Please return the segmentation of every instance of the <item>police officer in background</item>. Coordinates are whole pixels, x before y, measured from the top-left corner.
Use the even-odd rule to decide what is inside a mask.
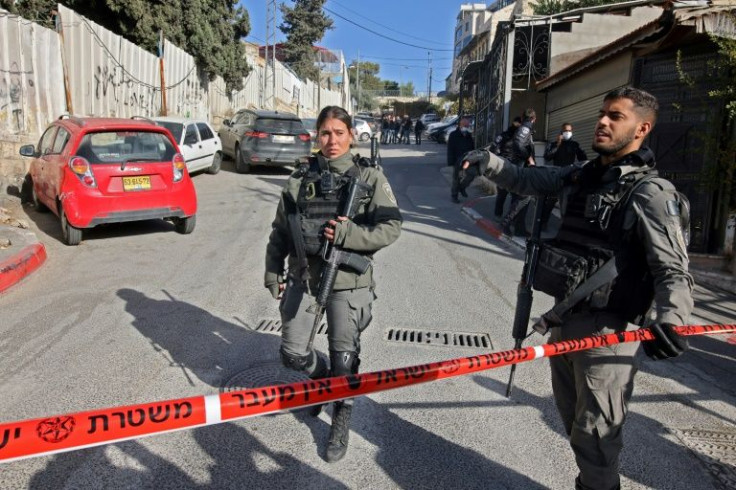
[[[512,122],[510,126],[496,137],[492,151],[497,155],[510,160],[514,158],[513,149],[513,138],[517,129],[522,125],[522,118],[517,116]],[[495,201],[494,214],[497,219],[501,219],[503,212],[505,202],[509,192],[504,187],[498,187]]]
[[[329,105],[321,111],[316,122],[320,152],[290,176],[282,192],[266,251],[264,283],[275,299],[279,299],[282,325],[281,360],[286,367],[302,372],[313,379],[358,373],[361,333],[372,320],[371,307],[375,297],[372,265],[364,274],[340,269],[336,277],[334,289],[326,304],[330,366],[308,345],[315,315],[307,311],[314,303],[324,262],[319,252],[326,241],[371,259],[375,252],[391,244],[399,237],[402,220],[392,189],[382,171],[367,160],[350,154],[350,145],[353,139],[351,117],[343,108]],[[329,462],[339,461],[347,452],[352,400],[335,402],[326,457]],[[338,215],[348,192],[350,178],[357,178],[371,188],[372,192],[359,206],[353,219]],[[284,275],[285,260],[288,269]],[[320,407],[312,413],[317,416]]]
[[[672,326],[686,324],[693,307],[692,292],[693,282],[688,270],[688,259],[680,221],[681,205],[679,195],[669,181],[658,177],[649,178],[655,163],[652,151],[641,145],[655,124],[658,108],[657,99],[642,90],[626,87],[609,92],[605,97],[595,130],[593,149],[599,156],[581,166],[520,168],[486,151],[475,151],[465,157],[468,163],[479,162],[489,178],[517,193],[540,196],[560,194],[563,223],[556,238],[542,244],[534,288],[554,296],[558,306],[563,299],[576,297],[573,291],[591,281],[598,271],[605,282],[555,319],[550,317],[544,322],[551,330],[550,343],[634,329],[647,323],[656,340],[644,343],[644,351],[655,360],[676,357],[689,347],[686,340],[674,333]],[[576,352],[550,358],[552,384],[555,400],[579,467],[576,489],[610,490],[620,488],[619,465],[623,426],[637,368],[635,357],[638,343],[628,343]],[[618,272],[611,273],[603,264],[615,264]]]
[[[520,167],[535,166],[534,156],[533,127],[536,120],[536,114],[535,110],[531,108],[527,108],[524,113],[523,121],[515,132],[511,142],[512,148],[512,158],[509,160],[514,164]],[[509,211],[504,217],[501,224],[504,234],[511,235],[511,226],[515,221],[518,215],[520,215],[519,221],[523,221],[525,210],[530,201],[530,197],[512,193],[511,203]],[[513,230],[518,234],[520,230]]]
[[[469,129],[470,123],[470,119],[466,117],[461,117],[458,123],[458,127],[450,133],[447,143],[447,165],[453,167],[453,178],[451,188],[451,197],[453,202],[459,203],[458,194],[459,192],[463,197],[467,197],[466,189],[470,184],[476,175],[473,172],[475,168],[467,169],[468,171],[461,175],[460,170],[463,155],[475,148],[474,138]]]

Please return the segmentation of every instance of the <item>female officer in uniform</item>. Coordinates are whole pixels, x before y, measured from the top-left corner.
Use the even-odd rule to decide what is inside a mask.
[[[320,112],[316,123],[320,152],[290,176],[283,190],[267,247],[264,285],[279,300],[282,325],[281,359],[286,367],[303,372],[312,379],[358,373],[361,331],[367,327],[371,319],[371,306],[375,297],[372,265],[362,274],[341,268],[337,275],[334,288],[326,304],[330,366],[308,345],[315,314],[307,310],[314,304],[324,261],[319,253],[325,241],[370,259],[376,251],[394,242],[400,234],[401,216],[389,183],[381,170],[349,152],[353,138],[351,117],[343,108],[329,105]],[[341,459],[347,450],[352,400],[335,402],[326,460],[333,462]],[[340,215],[344,198],[348,191],[350,178],[357,178],[372,190],[360,204],[352,220]]]

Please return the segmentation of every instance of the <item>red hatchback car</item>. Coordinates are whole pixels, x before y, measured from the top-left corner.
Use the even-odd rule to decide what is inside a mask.
[[[33,158],[30,167],[34,205],[40,211],[49,209],[60,217],[64,241],[69,245],[76,245],[82,240],[82,229],[102,224],[162,218],[173,222],[177,233],[190,234],[195,227],[197,206],[196,193],[186,167],[186,163],[169,131],[148,121],[135,119],[62,117],[51,124],[41,137],[37,149],[32,144],[20,147],[20,154]]]

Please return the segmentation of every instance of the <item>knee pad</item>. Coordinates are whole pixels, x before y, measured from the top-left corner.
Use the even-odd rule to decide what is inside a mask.
[[[331,372],[333,376],[343,376],[353,374],[357,374],[360,361],[356,352],[340,351],[330,351]]]
[[[293,355],[280,350],[280,355],[282,363],[287,368],[304,373],[311,378],[322,378],[328,375],[326,363],[315,351],[303,356]]]

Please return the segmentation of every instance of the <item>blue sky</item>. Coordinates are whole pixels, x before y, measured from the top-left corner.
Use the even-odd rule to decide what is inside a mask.
[[[428,79],[428,49],[432,49],[432,91],[444,90],[445,78],[449,75],[452,64],[453,32],[461,1],[441,0],[328,0],[324,7],[339,15],[326,12],[333,20],[334,25],[319,44],[333,50],[342,50],[347,62],[351,62],[360,55],[361,61],[378,62],[381,68],[379,78],[403,82],[412,81],[417,91],[426,92]],[[244,0],[239,3],[249,11],[252,32],[246,39],[251,42],[262,44],[265,42],[266,18],[265,13],[267,0]],[[386,39],[354,25],[361,25],[384,36],[400,41],[404,44]],[[283,41],[286,37],[277,29],[276,42]],[[277,7],[277,27],[280,22],[280,12]],[[293,6],[293,2],[286,0],[287,5]],[[277,5],[285,1],[278,0]]]

